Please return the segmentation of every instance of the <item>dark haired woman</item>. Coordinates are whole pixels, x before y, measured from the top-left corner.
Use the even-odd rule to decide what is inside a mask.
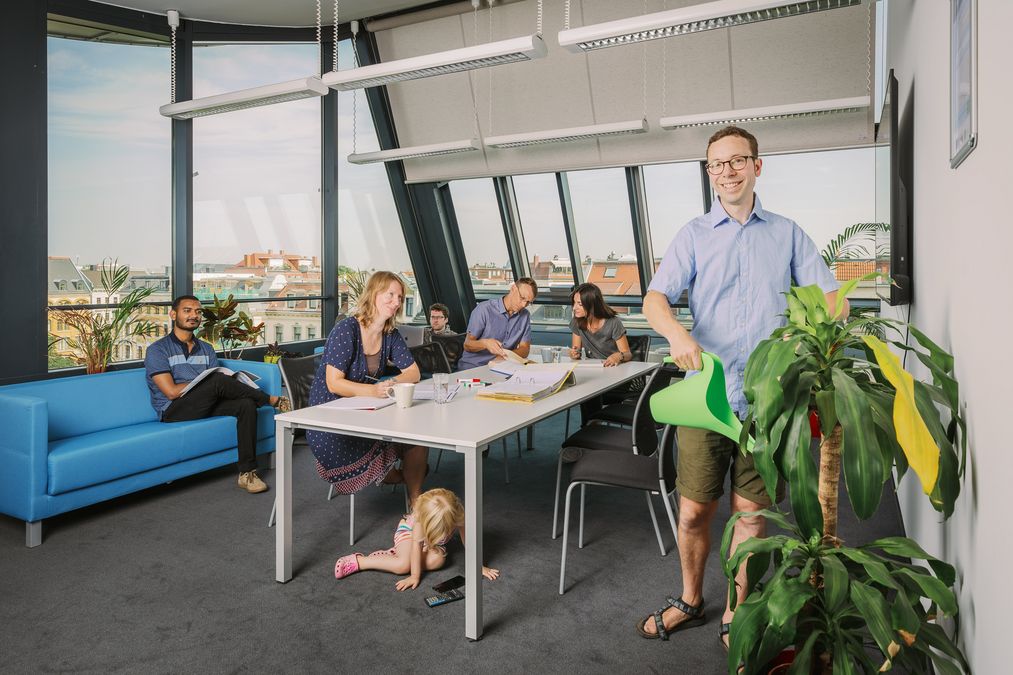
[[[605,367],[615,366],[632,359],[632,355],[624,327],[616,312],[606,304],[599,288],[592,283],[584,283],[576,287],[572,295],[573,307],[573,317],[570,323],[572,334],[571,359],[580,359],[584,353],[589,358],[603,359]]]
[[[599,287],[589,282],[577,286],[572,294],[573,308],[573,317],[570,323],[572,333],[572,344],[569,355],[571,359],[580,359],[584,354],[589,358],[602,359],[604,367],[612,367],[631,360],[632,355],[626,334],[626,330],[616,312],[606,304]],[[582,424],[587,424],[591,416],[602,407],[602,398],[599,396],[581,403]]]

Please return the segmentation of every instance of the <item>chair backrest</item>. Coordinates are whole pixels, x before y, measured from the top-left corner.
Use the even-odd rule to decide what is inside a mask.
[[[452,370],[448,359],[442,347],[438,342],[431,343],[410,347],[410,351],[414,360],[418,366],[424,377],[436,373],[450,373]]]
[[[665,364],[651,372],[638,399],[634,414],[632,431],[635,453],[642,455],[651,455],[658,449],[657,425],[651,413],[649,402],[653,394],[667,387],[673,378],[678,374],[678,370],[670,364]]]
[[[283,357],[277,362],[293,409],[308,407],[310,392],[319,364],[322,359],[322,354],[313,354],[308,356],[296,357]]]
[[[398,326],[398,330],[404,338],[406,343],[409,348],[423,344],[425,333],[427,326],[402,324]]]
[[[440,344],[452,368],[456,368],[464,349],[465,334],[459,334],[446,336],[442,335],[431,335],[432,342]]]
[[[675,488],[675,483],[677,475],[677,454],[678,445],[676,427],[670,425],[666,425],[662,433],[661,447],[658,457],[659,479],[663,480],[668,492],[672,492]]]
[[[642,362],[647,360],[647,356],[649,352],[650,342],[650,335],[627,335],[628,342],[632,355],[632,360]]]

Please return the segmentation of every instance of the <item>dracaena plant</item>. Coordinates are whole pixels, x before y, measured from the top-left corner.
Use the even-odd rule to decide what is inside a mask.
[[[856,548],[847,546],[837,535],[839,482],[843,472],[845,492],[858,518],[867,519],[876,512],[884,486],[895,468],[899,479],[912,470],[933,507],[948,519],[958,496],[966,459],[965,421],[961,413],[953,357],[913,326],[885,318],[853,317],[838,321],[846,295],[867,276],[844,284],[838,295],[838,307],[828,308],[824,293],[817,286],[795,287],[787,295],[786,325],[761,342],[748,359],[743,387],[749,406],[744,429],[754,428],[753,458],[772,496],[779,477],[788,484],[794,524],[775,510],[762,513],[786,533],[744,542],[728,557],[736,514],[727,525],[721,547],[735,610],[729,654],[730,673],[744,663],[744,672],[758,672],[780,650],[793,646],[797,653],[791,672],[875,672],[898,667],[903,672],[928,672],[932,663],[938,673],[969,672],[964,656],[936,620],[957,615],[954,568],[924,552],[914,541],[901,537],[882,539]],[[931,372],[932,383],[915,380],[887,344],[909,352]],[[811,452],[810,413],[817,412],[821,435],[818,463]],[[742,565],[746,567],[748,598],[738,603],[733,579]],[[919,346],[908,346],[902,337],[906,329]],[[888,337],[884,341],[869,332],[870,326]]]

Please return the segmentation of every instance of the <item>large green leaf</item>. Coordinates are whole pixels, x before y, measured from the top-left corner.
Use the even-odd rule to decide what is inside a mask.
[[[856,515],[863,520],[872,516],[878,507],[883,488],[883,457],[875,431],[869,403],[865,394],[851,378],[841,370],[834,368],[832,375],[835,388],[835,408],[843,430],[842,462],[848,493]]]
[[[888,653],[889,645],[895,641],[889,618],[889,609],[884,597],[875,589],[861,582],[852,582],[850,589],[850,597],[865,619],[868,630],[879,647],[884,654]]]
[[[821,433],[825,437],[830,436],[838,421],[835,404],[835,393],[832,389],[815,392],[815,399],[817,407]]]
[[[902,630],[911,635],[916,636],[921,628],[922,622],[920,618],[914,609],[908,596],[903,589],[898,589],[897,593],[890,607],[892,626],[896,632]]]
[[[735,612],[729,636],[729,643],[728,664],[730,673],[736,673],[740,662],[755,662],[755,659],[748,658],[754,648],[758,648],[768,622],[768,614],[766,605],[761,596],[757,595],[748,599],[739,605]],[[757,668],[760,664],[754,664],[753,668]]]
[[[927,645],[952,658],[958,662],[964,672],[970,672],[970,667],[961,651],[955,646],[953,642],[946,634],[941,627],[933,623],[925,623],[920,631],[919,636]]]
[[[956,454],[939,419],[937,410],[933,404],[927,388],[922,382],[914,381],[914,391],[917,408],[940,452],[938,478],[930,497],[931,504],[943,513],[944,518],[948,518],[952,513],[960,491],[960,471]]]
[[[955,567],[930,555],[926,552],[912,540],[904,537],[888,537],[876,540],[862,547],[867,550],[877,548],[888,554],[902,557],[926,560],[942,583],[948,587],[952,587],[956,579]]]
[[[801,530],[806,538],[815,533],[823,534],[823,516],[818,497],[818,471],[810,451],[811,437],[808,415],[808,396],[803,396],[797,402],[788,427],[785,443],[784,465],[789,486],[790,500],[793,512]],[[800,384],[800,390],[809,388],[814,377],[813,373],[804,373],[801,378],[809,381],[809,385]]]
[[[765,593],[770,625],[776,627],[784,626],[790,618],[796,616],[805,604],[815,595],[815,591],[809,583],[807,578],[789,579],[782,575],[777,575],[768,583],[769,592]]]
[[[954,616],[958,611],[955,595],[944,583],[935,577],[906,568],[897,571],[898,575],[903,576],[915,582],[925,596],[934,602],[945,615]]]
[[[823,570],[824,596],[827,612],[833,614],[837,612],[844,600],[848,596],[849,584],[849,575],[843,563],[835,556],[827,555],[820,558]]]
[[[787,314],[789,323],[792,327],[815,336],[815,328],[808,324],[807,319],[807,308],[799,298],[792,294],[786,294],[787,306]]]
[[[812,660],[814,649],[818,640],[826,634],[822,630],[817,629],[810,632],[804,644],[797,651],[791,666],[788,671],[788,675],[811,675],[812,669]]]
[[[885,587],[897,590],[900,586],[893,578],[890,571],[884,563],[876,556],[864,550],[847,547],[840,547],[830,552],[842,555],[862,565],[869,578],[875,582]]]

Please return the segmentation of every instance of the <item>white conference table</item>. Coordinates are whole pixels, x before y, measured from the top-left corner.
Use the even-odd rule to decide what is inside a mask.
[[[631,362],[610,368],[578,367],[574,369],[576,384],[530,404],[477,399],[478,388],[462,388],[449,404],[439,405],[432,401],[416,401],[411,408],[401,409],[394,405],[375,411],[352,411],[314,406],[276,415],[276,478],[277,502],[276,547],[276,581],[284,583],[292,579],[292,451],[293,431],[298,428],[339,433],[459,452],[464,455],[465,473],[465,636],[473,640],[481,638],[483,630],[481,569],[483,564],[482,515],[483,504],[482,451],[491,443],[659,367],[658,363]],[[485,366],[450,375],[453,382],[455,377],[478,378],[484,381],[501,381],[506,378]]]

